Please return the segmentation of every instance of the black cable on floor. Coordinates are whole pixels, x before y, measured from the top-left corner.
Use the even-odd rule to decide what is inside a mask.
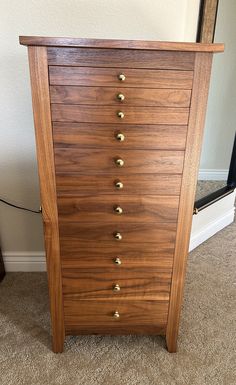
[[[20,206],[13,204],[5,200],[0,198],[0,202],[1,202],[12,207],[23,210],[35,213],[41,213],[42,211],[41,206],[39,210],[34,210],[30,209]]]

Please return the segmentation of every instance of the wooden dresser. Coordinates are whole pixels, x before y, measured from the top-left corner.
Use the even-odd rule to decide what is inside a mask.
[[[161,334],[166,336],[168,351],[175,352],[178,330],[198,168],[210,74],[213,53],[223,51],[223,44],[205,44],[60,38],[20,37],[20,43],[28,46],[38,161],[49,285],[53,341],[53,351],[62,352],[65,334]]]

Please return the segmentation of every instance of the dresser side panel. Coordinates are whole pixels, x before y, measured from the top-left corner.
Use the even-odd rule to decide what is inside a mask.
[[[28,47],[33,107],[37,154],[39,175],[44,228],[48,278],[50,301],[53,341],[53,348],[54,352],[61,352],[63,348],[65,334],[63,306],[61,270],[59,240],[58,217],[56,198],[56,190],[52,132],[49,91],[48,78],[48,72],[47,51],[46,47],[36,47]]]
[[[176,350],[178,332],[181,307],[183,294],[185,274],[192,220],[194,202],[202,140],[208,94],[210,76],[212,60],[212,53],[196,53],[194,73],[192,97],[190,111],[186,147],[182,183],[179,208],[175,250],[173,268],[171,291],[166,337],[168,350],[170,352],[175,352]]]

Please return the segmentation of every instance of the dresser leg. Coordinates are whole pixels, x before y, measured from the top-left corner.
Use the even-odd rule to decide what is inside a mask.
[[[176,353],[177,351],[177,340],[173,338],[174,339],[169,339],[167,334],[166,338],[166,342],[167,350],[169,353]]]
[[[52,340],[52,349],[54,353],[62,353],[64,349],[64,338],[57,338],[53,337]]]

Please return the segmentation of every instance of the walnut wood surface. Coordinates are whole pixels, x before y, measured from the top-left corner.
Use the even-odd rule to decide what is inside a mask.
[[[77,242],[77,245],[83,245],[85,241],[91,243],[91,246],[97,244],[97,247],[102,246],[106,247],[105,242],[109,242],[108,247],[111,244],[127,243],[131,242],[137,243],[141,243],[155,242],[158,248],[158,244],[175,242],[176,223],[169,223],[148,224],[126,223],[126,222],[118,224],[112,222],[108,224],[104,224],[93,222],[88,223],[66,222],[59,222],[60,235],[62,238]],[[122,240],[120,241],[116,240],[114,236],[118,231],[122,234]]]
[[[214,40],[214,36],[217,13],[218,5],[219,0],[204,0],[203,3],[203,9],[202,18],[200,26],[199,37],[199,41],[202,43],[212,43]]]
[[[113,175],[104,173],[100,175],[93,174],[87,175],[68,173],[63,173],[57,172],[56,176],[57,190],[58,196],[63,195],[75,195],[94,194],[98,195],[103,194],[113,194],[116,196],[120,196],[129,194],[156,195],[154,194],[163,195],[180,195],[181,180],[182,178],[180,174],[131,174],[118,177],[116,173]],[[115,186],[117,181],[121,181],[123,184],[123,190],[117,190]]]
[[[34,46],[29,48],[29,55],[36,136],[45,236],[53,334],[53,351],[62,351],[65,334],[107,333],[112,334],[143,333],[149,334],[166,333],[167,347],[170,352],[176,351],[176,345],[192,216],[193,205],[212,56],[211,52],[223,51],[223,45],[86,39],[21,37],[20,43]],[[122,206],[125,212],[120,216],[114,213],[114,205]],[[121,91],[125,96],[124,104],[117,101],[116,94]],[[125,142],[118,142],[116,136],[119,132],[125,135]],[[115,161],[118,157],[125,162],[123,167],[117,167]],[[121,292],[113,293],[113,284],[121,285]],[[117,191],[115,184],[119,181],[123,183],[123,189]],[[124,120],[117,117],[117,111],[125,112]],[[125,81],[121,82],[117,76],[122,73],[126,75]],[[117,232],[121,233],[122,241],[114,239]],[[115,257],[121,258],[121,266],[114,263]],[[113,316],[115,311],[119,311],[120,317],[117,321]],[[51,86],[52,103],[50,107],[49,82]]]
[[[191,228],[192,220],[192,215],[197,179],[201,144],[202,140],[208,92],[210,74],[212,59],[212,54],[198,53],[196,57],[193,88],[188,132],[182,184],[180,200],[175,253],[174,257],[173,272],[167,330],[167,347],[170,352],[175,352],[177,347],[177,339],[179,324],[181,306],[183,293],[186,263],[188,252]]]
[[[111,240],[104,243],[93,242],[89,242],[82,240],[78,241],[76,234],[76,229],[75,228],[71,234],[63,234],[60,238],[61,251],[62,259],[73,259],[72,263],[79,258],[85,258],[91,257],[96,259],[98,255],[103,255],[102,253],[104,250],[104,256],[111,256],[112,258],[115,256],[127,256],[127,258],[138,258],[140,261],[145,258],[157,258],[157,262],[159,265],[158,258],[162,255],[164,260],[171,255],[173,258],[173,254],[175,243],[175,237],[169,236],[171,237],[160,239],[156,239],[152,242],[146,242],[142,239],[136,243],[132,243],[121,241],[114,241],[113,236]],[[92,228],[96,225],[92,224]]]
[[[29,58],[31,82],[33,106],[36,140],[39,175],[40,179],[40,185],[45,242],[50,301],[53,341],[53,348],[54,352],[63,352],[63,347],[65,334],[64,325],[61,273],[60,259],[59,238],[56,198],[55,172],[54,167],[52,134],[48,79],[47,52],[45,47],[29,47]]]
[[[99,266],[100,269],[108,269],[113,272],[120,271],[127,268],[143,268],[154,269],[164,271],[172,269],[174,250],[174,243],[149,243],[135,244],[113,243],[108,246],[107,243],[104,245],[98,245],[93,246],[88,244],[78,246],[76,240],[60,238],[61,257],[62,269],[89,269]],[[117,257],[119,257],[121,261],[121,265],[116,265],[113,260]]]
[[[82,123],[73,123],[55,122],[53,125],[53,138],[55,147],[68,147],[66,146],[82,148],[113,148],[118,150],[123,148],[132,149],[154,149],[183,150],[185,149],[187,130],[187,126],[183,126],[179,125],[175,126],[161,125],[123,125],[119,129],[116,124],[104,124]],[[125,137],[124,141],[118,141],[116,135],[122,133]]]
[[[57,201],[59,217],[61,222],[73,222],[73,221],[85,223],[94,222],[96,221],[100,223],[113,222],[117,224],[124,222],[127,223],[131,222],[142,223],[154,223],[171,221],[175,222],[177,220],[179,197],[177,196],[157,196],[125,195],[114,197],[114,195],[101,195],[103,196],[89,195],[91,196],[71,197],[58,197]],[[121,207],[123,211],[122,214],[117,214],[115,210],[117,207]]]
[[[80,325],[82,324],[74,323],[76,324],[71,324],[67,326],[65,331],[67,335],[101,335],[143,335],[166,335],[166,324],[162,324],[160,325],[156,323],[145,325],[120,324],[118,323],[113,325],[109,327],[103,323],[98,324],[100,325],[90,324],[86,324]]]
[[[191,90],[160,89],[151,89],[143,88],[138,90],[134,88],[127,88],[123,89],[120,87],[108,87],[66,86],[51,86],[50,89],[51,102],[54,103],[77,104],[88,104],[95,105],[114,106],[121,108],[124,106],[138,106],[171,107],[189,107],[190,102]],[[119,93],[125,97],[124,101],[120,101],[118,98]]]
[[[224,50],[224,45],[220,43],[216,44],[202,44],[186,42],[172,42],[156,41],[134,40],[95,39],[82,38],[60,37],[51,37],[29,36],[20,36],[19,38],[20,44],[26,45],[47,46],[62,46],[85,47],[95,47],[108,48],[141,49],[157,50],[180,51],[220,52]]]
[[[65,322],[66,330],[76,330],[80,332],[83,330],[91,331],[92,330],[96,333],[102,330],[107,334],[112,334],[116,329],[118,334],[124,334],[124,330],[129,330],[131,334],[136,332],[136,330],[142,331],[143,333],[152,334],[154,330],[165,329],[166,325],[168,310],[168,301],[156,301],[144,300],[140,301],[126,300],[117,300],[114,304],[114,301],[107,299],[103,301],[87,300],[76,300],[67,298],[64,302],[65,318]],[[113,317],[115,311],[119,311],[120,317],[118,320]]]
[[[180,151],[144,150],[126,150],[112,151],[101,149],[81,149],[55,148],[54,152],[55,156],[55,165],[57,172],[75,172],[88,175],[91,174],[112,174],[115,179],[123,175],[143,173],[168,173],[175,174],[182,173],[183,168],[184,152]],[[116,160],[121,158],[124,162],[124,166],[120,167],[116,165]]]
[[[86,86],[119,87],[123,89],[127,87],[142,88],[158,88],[188,89],[192,88],[193,71],[167,70],[152,70],[129,68],[123,68],[122,72],[126,78],[124,82],[122,82],[117,78],[121,72],[120,68],[80,67],[58,66],[49,66],[49,80],[51,85],[75,85]]]
[[[169,296],[172,270],[166,271],[159,271],[155,268],[153,269],[141,267],[142,268],[133,267],[130,269],[118,269],[115,271],[111,271],[107,267],[105,271],[97,264],[96,268],[90,269],[63,269],[62,273],[63,291],[63,295],[64,299],[97,299],[98,301],[101,299],[106,299],[113,300],[115,304],[117,300],[123,299],[144,300],[144,299],[151,300],[169,301]],[[114,285],[119,284],[120,289],[119,293],[114,291]]]
[[[188,70],[193,70],[195,57],[195,52],[154,51],[142,50],[144,51],[134,50],[111,49],[93,48],[89,49],[77,48],[62,48],[48,47],[48,61],[49,65],[72,66],[108,67],[119,67],[121,73],[126,68],[146,68],[155,69]]]
[[[51,104],[52,116],[52,121],[73,122],[116,123],[117,125],[126,124],[164,124],[185,125],[188,123],[189,109],[187,108],[147,107],[133,107],[118,105],[120,106],[109,106],[77,105],[55,104]],[[117,115],[120,110],[126,115],[122,120]]]

